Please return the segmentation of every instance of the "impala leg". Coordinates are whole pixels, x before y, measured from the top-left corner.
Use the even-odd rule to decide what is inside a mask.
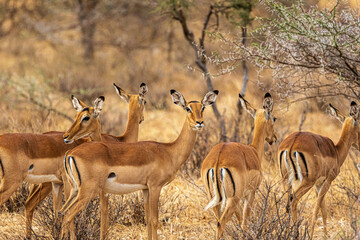
[[[238,221],[238,225],[241,225],[242,221],[243,209],[242,204],[240,204],[240,201],[237,206],[235,211],[235,215]]]
[[[25,203],[25,207],[26,227],[26,238],[29,239],[31,238],[31,234],[32,224],[33,214],[36,207],[42,200],[46,198],[46,196],[50,193],[52,188],[51,183],[42,183],[44,184],[37,185],[33,185],[30,191],[30,193]]]
[[[213,211],[216,217],[217,221],[221,220],[220,219],[220,205],[216,205],[216,206],[212,208]]]
[[[161,190],[160,186],[159,188],[151,189],[149,189],[149,210],[150,216],[149,214],[149,219],[151,226],[151,232],[148,232],[148,239],[151,240],[149,239],[157,240],[158,238],[157,234],[158,222],[158,211],[159,199]]]
[[[255,197],[255,190],[252,190],[250,194],[246,200],[245,199],[244,206],[243,217],[241,227],[245,232],[247,228],[247,221],[249,217],[250,211],[252,207]]]
[[[227,199],[226,205],[221,217],[217,225],[217,232],[216,239],[218,239],[222,237],[224,229],[225,229],[226,225],[226,224],[230,219],[236,210],[238,204],[238,200],[237,202],[234,197],[231,197]]]
[[[311,236],[312,238],[313,234],[317,218],[317,213],[318,215],[319,208],[321,208],[323,220],[324,227],[324,231],[325,235],[327,235],[326,222],[327,214],[325,202],[324,198],[326,194],[330,187],[331,183],[330,181],[326,180],[325,180],[323,184],[319,187],[320,186],[316,186],[316,189],[318,197],[317,200],[315,208],[313,214],[311,229]]]
[[[109,211],[108,207],[109,203],[109,197],[102,191],[101,190],[100,197],[101,216],[101,222],[100,235],[100,239],[103,240],[107,237],[106,236],[108,229],[108,217]]]
[[[75,217],[81,210],[85,208],[90,201],[96,196],[96,191],[91,190],[85,191],[87,193],[83,193],[80,189],[79,194],[73,204],[67,209],[64,217],[61,235],[61,239],[63,239],[67,237],[70,231],[70,239],[72,240],[76,240],[76,236],[74,231],[70,228],[71,224]]]
[[[307,182],[304,180],[298,187],[295,191],[293,195],[290,195],[291,209],[293,222],[296,223],[297,221],[297,205],[300,199],[310,190],[313,185],[313,183]]]
[[[61,207],[62,203],[62,198],[63,184],[61,183],[52,183],[51,185],[52,189],[53,199],[53,208],[55,215],[55,221],[58,220],[58,213]]]
[[[19,188],[23,181],[23,179],[8,179],[2,178],[4,179],[1,179],[0,198],[0,205],[3,205],[18,188]],[[19,174],[21,174],[20,172]]]
[[[141,190],[143,191],[144,203],[145,216],[145,220],[148,236],[148,237],[152,235],[151,230],[151,223],[149,221],[149,214],[150,216],[149,209],[149,190],[147,189],[143,189],[145,190]]]
[[[64,190],[65,202],[68,198],[69,200],[70,195],[72,192],[71,184],[66,178],[64,181],[63,179]],[[71,232],[75,232],[75,227],[74,218],[69,224],[70,233]],[[76,197],[76,195],[73,196]]]
[[[67,211],[68,208],[73,204],[77,197],[79,192],[78,190],[76,191],[73,189],[71,189],[69,195],[66,199],[66,201],[64,205],[63,206],[60,211],[63,212]]]

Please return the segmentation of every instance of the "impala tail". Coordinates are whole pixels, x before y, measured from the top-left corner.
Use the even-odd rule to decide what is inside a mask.
[[[72,206],[77,198],[78,194],[79,191],[78,191],[81,184],[81,180],[80,173],[76,164],[75,158],[72,156],[68,156],[66,153],[64,161],[67,178],[70,183],[72,187],[69,198],[68,198],[60,211],[61,212],[66,212],[68,208]]]
[[[294,181],[298,181],[302,182],[304,177],[308,177],[308,168],[307,163],[305,159],[305,157],[303,153],[298,151],[293,151],[291,154],[290,150],[286,150],[281,152],[280,156],[280,169],[281,165],[283,160],[285,165],[285,166],[288,177],[288,181],[291,185]],[[300,164],[301,163],[304,165],[305,171],[302,171]],[[284,175],[281,170],[280,170],[283,176]],[[291,156],[293,153],[293,157]]]
[[[221,198],[219,187],[218,185],[214,168],[210,168],[207,173],[207,182],[208,186],[207,186],[211,195],[214,196],[208,204],[204,209],[206,211],[209,209],[214,207],[220,204]],[[211,191],[212,189],[212,193]]]

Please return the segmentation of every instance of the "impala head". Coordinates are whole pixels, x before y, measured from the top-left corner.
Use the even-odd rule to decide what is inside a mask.
[[[207,93],[201,101],[191,101],[187,102],[181,93],[175,90],[171,90],[170,92],[173,102],[177,105],[183,108],[187,113],[187,120],[190,126],[193,130],[200,130],[204,127],[203,112],[207,106],[212,105],[216,100],[217,96],[219,92],[218,90],[211,91]]]
[[[277,138],[274,132],[274,124],[276,120],[276,117],[272,116],[273,105],[273,101],[272,97],[269,92],[264,95],[263,105],[263,109],[256,109],[251,106],[242,96],[243,95],[239,94],[240,102],[241,100],[242,105],[250,115],[254,118],[256,123],[258,124],[260,128],[265,130],[265,139],[270,145],[274,142],[276,142]]]
[[[333,116],[340,121],[343,125],[343,131],[345,131],[350,134],[349,135],[350,139],[349,139],[352,146],[359,150],[360,142],[360,135],[359,130],[360,130],[358,121],[359,119],[359,107],[356,103],[356,102],[352,101],[350,105],[350,107],[349,116],[345,116],[340,113],[337,109],[330,104],[329,103],[330,111],[331,115]]]
[[[135,113],[138,118],[139,124],[144,120],[143,110],[146,103],[145,96],[148,90],[148,88],[146,84],[145,83],[141,83],[139,91],[139,94],[128,94],[114,83],[115,84],[113,84],[119,96],[129,104],[129,109],[131,109]]]
[[[100,131],[101,126],[99,116],[100,112],[102,111],[105,98],[101,96],[94,101],[94,107],[89,107],[80,100],[73,96],[72,97],[72,102],[74,107],[77,112],[74,123],[72,125],[63,135],[65,143],[69,144],[81,138],[90,137],[95,133]]]

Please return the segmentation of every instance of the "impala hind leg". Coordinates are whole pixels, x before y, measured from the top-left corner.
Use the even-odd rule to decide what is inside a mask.
[[[71,184],[66,178],[65,180],[63,179],[64,192],[65,202],[68,198],[69,199],[71,193],[72,191]],[[75,227],[74,218],[69,224],[70,233],[71,232],[75,232]],[[62,210],[61,208],[60,212]],[[75,196],[76,198],[76,195]]]
[[[255,190],[252,190],[248,197],[245,199],[244,204],[243,217],[241,227],[245,232],[247,228],[247,223],[250,213],[250,211],[252,208],[255,197]]]
[[[291,208],[292,218],[293,222],[296,223],[298,219],[297,218],[297,205],[300,199],[312,188],[313,184],[314,183],[307,182],[305,179],[298,187],[294,192],[294,194],[290,195]]]
[[[24,179],[11,179],[3,178],[1,179],[0,196],[0,205],[3,205],[10,197],[21,185]],[[20,172],[19,174],[21,174]]]
[[[89,202],[99,194],[99,191],[95,191],[92,189],[87,188],[90,190],[79,191],[79,193],[72,205],[68,207],[65,213],[63,222],[61,235],[61,239],[65,239],[67,238],[69,233],[70,233],[70,239],[72,240],[76,240],[76,236],[75,231],[72,231],[71,227],[71,223],[72,223],[75,217],[80,211],[86,207]]]
[[[218,223],[217,224],[217,230],[216,239],[217,239],[221,238],[225,229],[227,223],[230,219],[236,210],[237,209],[238,201],[234,198],[236,197],[231,197],[226,199],[226,205],[224,210]]]
[[[321,209],[323,221],[323,223],[324,231],[325,235],[327,235],[327,230],[326,226],[327,222],[327,211],[324,198],[326,194],[330,187],[331,183],[329,180],[325,180],[323,184],[319,186],[320,185],[316,185],[317,199],[316,205],[314,210],[313,215],[311,229],[311,236],[312,238],[313,234],[317,218],[317,215],[318,213],[320,207]]]
[[[26,239],[31,239],[31,234],[32,224],[33,214],[36,207],[41,201],[45,199],[48,194],[50,193],[52,188],[51,183],[44,183],[39,185],[35,185],[31,188],[30,193],[25,203],[25,207],[26,227]]]

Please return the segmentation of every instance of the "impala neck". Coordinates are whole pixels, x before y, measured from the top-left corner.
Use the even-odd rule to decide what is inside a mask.
[[[174,170],[177,171],[186,160],[187,160],[191,153],[194,146],[197,134],[197,132],[191,128],[188,122],[188,118],[185,121],[181,132],[177,139],[171,144],[169,145],[172,163],[173,161]]]
[[[335,147],[337,147],[336,148],[338,155],[338,162],[339,166],[342,166],[347,156],[349,151],[352,144],[350,140],[351,140],[351,137],[352,131],[348,129],[347,124],[343,124],[341,135]]]
[[[258,117],[255,118],[254,135],[253,140],[251,144],[249,145],[255,148],[258,156],[260,160],[262,158],[264,151],[265,133],[265,123],[262,118]]]
[[[139,125],[140,119],[139,114],[137,114],[138,110],[139,109],[133,109],[135,108],[130,105],[129,104],[129,109],[127,125],[126,129],[123,135],[119,137],[118,138],[125,142],[137,142],[138,140]]]
[[[89,136],[92,142],[93,141],[102,141],[101,130],[101,123],[99,117],[97,117],[97,126],[98,126],[94,132],[95,133],[93,133]]]

